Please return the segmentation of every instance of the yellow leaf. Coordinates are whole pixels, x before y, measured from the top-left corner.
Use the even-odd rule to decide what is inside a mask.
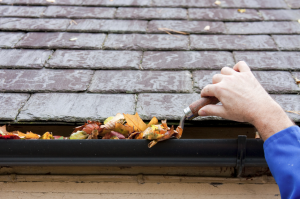
[[[126,126],[120,123],[116,123],[115,127],[113,131],[115,131],[119,133],[120,133],[126,137],[133,132],[133,128],[130,126],[126,125]]]
[[[247,12],[246,11],[246,9],[238,9],[238,12],[243,13]]]
[[[45,132],[41,138],[42,139],[54,139],[52,133],[46,132],[46,134]]]
[[[150,126],[154,125],[158,124],[158,121],[156,117],[153,117],[149,123],[148,123],[147,127],[152,127]]]
[[[142,132],[143,131],[147,128],[147,126],[139,116],[137,112],[135,115],[125,114],[123,114],[128,125],[134,128],[134,131]]]

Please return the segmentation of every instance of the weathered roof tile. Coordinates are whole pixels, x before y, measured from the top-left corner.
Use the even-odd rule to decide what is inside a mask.
[[[300,50],[300,35],[274,35],[272,36],[274,40],[278,46],[280,50]]]
[[[195,20],[199,20],[228,21],[253,21],[262,20],[262,18],[256,10],[251,10],[253,9],[248,10],[244,13],[240,13],[237,9],[208,9],[210,8],[205,9],[193,8],[188,8],[189,18]]]
[[[46,10],[47,7],[33,6],[30,7],[26,6],[1,6],[0,9],[0,14],[1,16],[10,17],[40,17],[42,13]]]
[[[134,114],[135,104],[135,95],[131,94],[82,94],[68,93],[70,94],[62,93],[41,93],[39,94],[33,94],[29,100],[26,104],[22,109],[18,117],[18,121],[55,121],[78,122],[84,122],[89,119],[92,120],[102,120],[108,117],[116,115],[118,113],[123,113]]]
[[[245,61],[249,65],[252,70],[300,70],[300,52],[254,52],[248,51],[244,52],[238,51],[234,51],[233,54],[237,62],[240,61]]]
[[[259,12],[261,13],[265,21],[266,20],[299,20],[300,18],[300,10],[260,10]]]
[[[109,34],[104,45],[105,50],[106,49],[135,50],[188,50],[188,36],[180,35],[176,37],[171,35],[159,34]]]
[[[65,31],[69,25],[69,20],[67,19],[39,19],[19,18],[0,18],[0,28],[1,30],[12,31],[20,31],[18,30],[27,31]]]
[[[191,51],[187,52],[183,51],[169,51],[165,52],[153,51],[145,51],[143,57],[143,61],[142,65],[143,69],[156,70],[176,70],[185,69],[183,70],[190,69],[220,69],[225,66],[232,67],[235,63],[232,55],[230,52],[218,51]]]
[[[20,5],[18,4],[37,5],[81,5],[84,0],[58,0],[51,2],[52,1],[40,0],[10,0],[10,3],[8,4],[13,4]]]
[[[206,0],[171,0],[173,1],[167,0],[152,0],[152,6],[167,7],[216,7],[217,5],[213,3],[216,1]]]
[[[122,7],[117,9],[116,18],[129,19],[187,19],[187,10],[182,8],[126,8]]]
[[[132,32],[141,33],[146,32],[147,26],[148,21],[138,20],[111,20],[91,19],[78,19],[80,20],[76,20],[76,24],[74,23],[73,23],[68,27],[68,31],[90,32],[122,32],[120,33],[128,32]]]
[[[25,36],[25,33],[19,32],[0,32],[0,48],[12,48],[16,45],[15,44],[19,42],[19,40]]]
[[[103,42],[107,35],[103,34],[87,33],[63,33],[59,32],[51,33],[44,33],[30,32],[32,33],[27,33],[25,37],[16,45],[16,47],[21,48],[46,48],[50,49],[61,48],[86,49],[101,49],[102,47]]]
[[[300,99],[300,95],[289,95],[285,94],[287,95],[271,95],[271,96],[276,102],[280,104],[285,111],[294,111],[299,112],[300,108],[300,102],[299,104]],[[300,122],[300,115],[298,114],[286,112],[290,118],[291,119],[296,122]]]
[[[300,1],[298,0],[286,0],[288,4],[291,8],[300,8]]]
[[[190,37],[190,41],[191,49],[194,50],[277,50],[277,48],[274,42],[270,36],[264,35],[243,36],[235,35],[191,35]]]
[[[18,115],[19,111],[26,102],[27,100],[30,96],[30,94],[20,94],[4,93],[0,93],[0,120],[15,120],[16,116]]]
[[[117,73],[114,71],[96,71],[91,84],[89,88],[89,92],[96,92],[105,93],[103,92],[112,93],[130,93],[153,92],[161,92],[165,93],[172,92],[178,93],[182,92],[184,93],[188,92],[192,92],[192,84],[191,73],[187,71],[138,71],[122,70]]]
[[[284,0],[245,0],[220,0],[221,2],[220,6],[223,7],[230,8],[234,7],[235,8],[277,8],[275,9],[282,8],[286,8],[288,7]]]
[[[101,18],[113,18],[116,10],[116,8],[112,8],[92,7],[79,7],[71,6],[73,7],[61,6],[49,6],[44,13],[43,16],[48,17],[53,17],[72,18],[96,18],[94,19]]]
[[[42,68],[47,60],[48,60],[49,56],[51,56],[53,52],[49,50],[37,50],[17,49],[1,49],[0,52],[0,68]]]
[[[98,1],[92,0],[82,0],[84,1],[83,3],[84,5],[95,6],[150,6],[151,4],[151,0],[115,0],[111,1],[105,0],[96,0]]]
[[[0,87],[0,91],[4,92],[72,92],[85,91],[88,86],[94,72],[90,70],[58,70],[44,69],[42,70],[0,70],[0,76],[1,82]]]
[[[225,27],[223,22],[200,21],[192,21],[172,20],[154,20],[149,22],[148,28],[148,32],[151,33],[163,33],[164,31],[159,29],[162,28],[166,28],[178,31],[183,31],[189,33],[214,33],[218,34],[221,33],[225,33]]]
[[[94,50],[79,50],[75,51],[69,50],[56,50],[52,57],[48,62],[46,66],[52,68],[77,68],[77,69],[81,68],[102,69],[139,69],[139,65],[141,61],[142,57],[142,51],[112,51],[106,50],[108,51]]]
[[[229,34],[295,34],[300,33],[300,24],[297,22],[229,22],[225,24]]]

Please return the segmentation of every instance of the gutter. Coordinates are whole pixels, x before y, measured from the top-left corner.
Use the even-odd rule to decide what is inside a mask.
[[[187,167],[191,166],[208,167],[235,167],[237,176],[241,176],[244,167],[268,167],[264,157],[263,145],[263,141],[259,139],[247,139],[246,136],[239,136],[238,139],[172,139],[159,143],[149,150],[147,140],[0,140],[0,166],[161,166],[176,166]]]

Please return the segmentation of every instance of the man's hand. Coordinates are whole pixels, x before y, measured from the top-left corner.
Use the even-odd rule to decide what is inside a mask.
[[[248,66],[245,62],[241,61],[236,64],[232,69],[228,67],[222,68],[221,73],[213,76],[212,84],[205,86],[201,92],[201,97],[214,96],[219,99],[222,105],[208,105],[199,110],[199,116],[219,116],[226,119],[242,122],[248,122],[254,125],[260,133],[263,140],[265,140],[272,135],[294,124],[288,117],[282,108],[273,100],[256,79]]]

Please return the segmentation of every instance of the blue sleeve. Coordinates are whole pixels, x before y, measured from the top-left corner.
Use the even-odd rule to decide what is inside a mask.
[[[275,179],[278,185],[280,190],[281,196],[284,199],[300,198],[300,128],[297,126],[292,126],[275,134],[270,137],[265,141],[264,146],[265,157],[271,172]]]

